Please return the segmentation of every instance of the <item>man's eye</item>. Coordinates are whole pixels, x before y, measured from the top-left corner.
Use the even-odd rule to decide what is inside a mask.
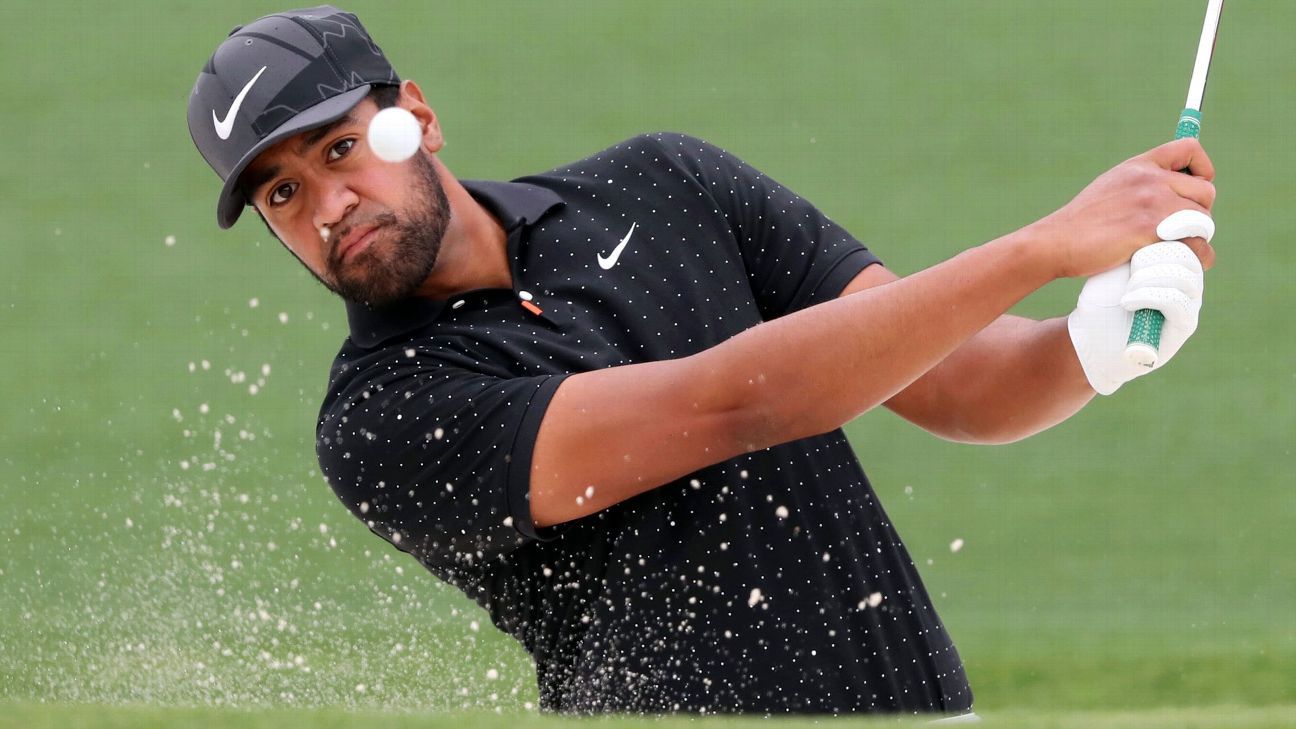
[[[329,149],[328,160],[333,161],[339,159],[349,153],[355,141],[353,138],[349,138],[341,140],[336,143]]]
[[[297,187],[296,183],[284,183],[272,189],[269,198],[270,205],[279,205],[285,203],[294,193]]]

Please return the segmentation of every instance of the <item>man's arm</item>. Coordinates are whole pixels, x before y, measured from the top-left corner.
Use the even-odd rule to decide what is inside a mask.
[[[1057,277],[1090,275],[1127,261],[1137,249],[1156,241],[1155,224],[1181,208],[1208,211],[1214,197],[1212,166],[1195,139],[1182,139],[1133,158],[1102,175],[1062,209],[1021,231],[966,251],[948,261],[899,280],[842,297],[764,323],[707,350],[683,359],[638,364],[577,374],[563,380],[544,414],[533,452],[529,493],[531,514],[537,527],[556,524],[591,514],[704,467],[744,453],[832,430],[895,396],[1036,289]],[[1190,241],[1200,258],[1211,254],[1204,241]],[[1197,177],[1174,172],[1189,167]]]
[[[968,443],[991,444],[1020,440],[1062,422],[1087,404],[1095,394],[1084,375],[1069,336],[1065,317],[1039,321],[1004,314],[974,336],[936,366],[885,403],[888,408],[913,423],[945,439]],[[898,280],[896,275],[878,264],[862,270],[840,295],[846,296]]]

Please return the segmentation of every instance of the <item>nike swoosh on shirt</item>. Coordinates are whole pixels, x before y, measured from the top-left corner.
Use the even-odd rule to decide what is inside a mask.
[[[630,230],[608,257],[604,257],[601,253],[598,256],[598,262],[600,267],[605,270],[610,270],[616,263],[624,249],[628,243],[638,223],[632,223]]]
[[[236,97],[223,120],[217,118],[216,111],[212,109],[212,117],[216,132],[220,139],[227,140],[232,132],[234,118],[245,97],[267,67],[263,66],[251,80],[247,83]]]

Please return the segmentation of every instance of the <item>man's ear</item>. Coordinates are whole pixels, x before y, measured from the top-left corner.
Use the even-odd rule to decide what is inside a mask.
[[[440,151],[444,146],[444,139],[435,113],[427,103],[419,86],[413,80],[404,80],[400,86],[400,97],[398,104],[412,113],[418,121],[423,133],[422,147],[427,151],[434,154]]]

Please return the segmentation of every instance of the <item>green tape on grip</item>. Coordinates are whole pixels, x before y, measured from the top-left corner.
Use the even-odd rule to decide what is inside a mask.
[[[1135,313],[1127,345],[1143,344],[1148,346],[1155,352],[1159,347],[1164,318],[1162,312],[1151,309],[1142,309]],[[1201,124],[1201,111],[1186,107],[1181,113],[1175,131],[1174,139],[1199,138]]]
[[[1201,112],[1197,110],[1189,108],[1185,108],[1181,114],[1177,124],[1174,139],[1179,139],[1188,137],[1199,138],[1201,123]]]
[[[1142,309],[1135,312],[1127,345],[1132,344],[1145,344],[1151,346],[1154,350],[1159,348],[1160,339],[1165,317],[1160,311],[1153,309]]]

